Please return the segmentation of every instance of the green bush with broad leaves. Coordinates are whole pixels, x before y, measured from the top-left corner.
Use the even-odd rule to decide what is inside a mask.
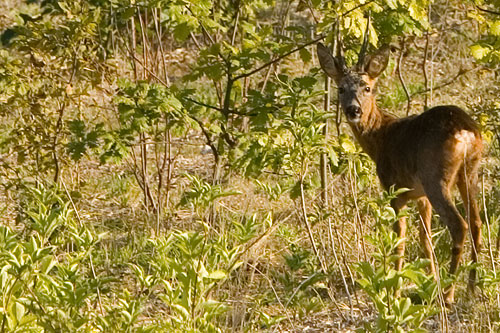
[[[439,283],[435,281],[434,277],[425,272],[428,267],[428,260],[422,259],[405,264],[401,271],[394,270],[394,265],[398,257],[395,251],[398,245],[405,240],[398,238],[393,229],[393,225],[397,219],[407,213],[403,210],[397,215],[389,205],[390,201],[407,189],[401,189],[397,191],[386,193],[382,199],[369,204],[369,208],[375,219],[375,232],[366,238],[374,246],[375,250],[372,254],[373,262],[360,262],[354,267],[360,276],[357,282],[361,289],[365,291],[373,302],[377,312],[377,319],[374,324],[370,323],[365,323],[365,329],[372,332],[402,332],[409,331],[413,332],[426,331],[423,324],[426,319],[438,313],[439,294],[450,282],[443,274]]]

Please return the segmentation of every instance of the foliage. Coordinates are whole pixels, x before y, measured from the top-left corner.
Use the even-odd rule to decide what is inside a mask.
[[[407,189],[403,189],[385,194],[383,199],[370,205],[371,211],[375,218],[376,223],[374,235],[368,236],[368,240],[375,246],[375,251],[372,255],[374,263],[362,262],[356,265],[356,269],[360,276],[357,282],[360,286],[369,296],[373,302],[378,313],[378,317],[375,325],[367,323],[365,329],[375,332],[384,332],[425,331],[422,325],[425,320],[439,311],[433,306],[439,292],[439,288],[433,277],[426,274],[424,270],[428,264],[425,260],[419,260],[405,265],[401,271],[396,271],[392,266],[398,258],[394,253],[397,247],[403,240],[398,238],[392,227],[398,217],[407,212],[400,212],[397,217],[392,208],[388,206],[388,202]],[[419,298],[417,303],[409,296],[401,296],[402,290],[408,288],[409,284],[415,284],[414,290]]]
[[[473,57],[479,62],[494,65],[498,64],[500,60],[500,55],[499,51],[500,45],[498,41],[498,37],[500,34],[500,20],[498,20],[500,14],[498,10],[499,6],[497,1],[476,1],[476,9],[469,12],[470,17],[475,20],[481,25],[481,29],[483,33],[482,38],[470,46],[470,51]]]
[[[89,309],[94,307],[100,301],[96,298],[98,291],[105,292],[109,285],[109,278],[97,277],[87,270],[88,262],[92,260],[91,253],[102,237],[76,221],[73,211],[57,190],[40,186],[36,188],[27,188],[23,199],[26,205],[23,209],[23,220],[26,224],[24,232],[14,232],[10,227],[0,226],[1,237],[1,280],[2,310],[1,314],[2,330],[15,331],[27,331],[35,329],[74,331],[86,331],[95,325],[95,317]],[[66,251],[67,246],[71,248],[71,252]]]
[[[341,114],[324,104],[337,105],[336,90],[325,104],[324,78],[316,67],[315,42],[334,44],[337,36],[341,37],[349,65],[356,63],[365,31],[369,31],[369,51],[387,42],[401,59],[391,63],[380,86],[382,106],[395,114],[407,100],[407,89],[415,105],[423,105],[422,92],[441,103],[467,105],[481,125],[488,152],[484,165],[484,218],[488,253],[478,266],[481,300],[461,298],[454,314],[469,330],[494,330],[500,328],[496,247],[500,245],[498,189],[499,128],[496,68],[500,59],[498,5],[497,1],[359,0],[328,1],[208,0],[65,0],[21,1],[7,0],[0,3],[0,41],[0,169],[2,214],[0,228],[0,331],[39,331],[194,332],[307,330],[306,325],[333,325],[318,330],[420,331],[447,315],[438,301],[439,291],[450,282],[443,270],[439,285],[425,273],[426,260],[412,260],[399,272],[392,269],[399,240],[390,229],[397,216],[387,203],[396,193],[373,202],[379,191],[373,165],[341,123]],[[362,303],[378,314],[362,323],[354,315]],[[436,243],[437,256],[450,250],[444,241]],[[468,69],[472,60],[461,55],[469,52],[476,60],[477,71]],[[410,258],[421,257],[414,245],[409,254]],[[463,284],[459,276],[456,287],[460,294]],[[461,68],[455,78],[449,72]],[[318,317],[329,312],[328,320]]]
[[[14,152],[18,163],[26,164],[22,169],[12,166],[18,177],[24,175],[31,176],[38,173],[54,172],[53,179],[57,181],[64,163],[68,162],[63,148],[68,143],[71,157],[78,159],[83,153],[81,145],[69,144],[67,134],[70,129],[74,131],[82,127],[81,100],[101,83],[107,70],[112,67],[107,63],[98,39],[99,27],[102,18],[99,11],[89,3],[79,3],[59,1],[54,8],[48,4],[28,14],[21,14],[17,25],[11,27],[8,41],[9,49],[2,50],[0,57],[2,65],[0,91],[3,101],[0,112],[4,119],[2,132],[5,133],[0,145],[4,152]],[[95,135],[91,133],[87,141],[92,147]],[[99,128],[93,131],[98,132]]]

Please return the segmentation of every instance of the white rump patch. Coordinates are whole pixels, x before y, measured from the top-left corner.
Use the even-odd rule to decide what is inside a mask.
[[[456,147],[458,151],[466,152],[466,151],[470,149],[471,144],[475,139],[475,134],[472,132],[466,130],[462,130],[458,132],[456,132],[454,136],[457,141],[457,145]]]

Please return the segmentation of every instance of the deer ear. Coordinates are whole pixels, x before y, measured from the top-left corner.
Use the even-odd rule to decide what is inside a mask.
[[[339,60],[333,57],[330,50],[321,43],[317,43],[317,52],[320,64],[321,67],[326,74],[338,82],[343,74],[341,63]]]
[[[372,78],[378,77],[387,67],[390,55],[390,49],[389,45],[383,45],[373,54],[367,57],[364,67],[365,72]]]

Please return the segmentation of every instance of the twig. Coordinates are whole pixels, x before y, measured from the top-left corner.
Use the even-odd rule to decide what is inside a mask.
[[[246,73],[241,74],[233,78],[233,82],[234,81],[238,80],[242,78],[248,77],[273,64],[294,53],[308,46],[318,42],[318,41],[323,40],[326,36],[322,35],[317,38],[306,43],[274,59],[251,71]]]
[[[223,109],[218,107],[201,102],[188,97],[183,97],[184,99],[200,106],[206,107],[207,108],[216,110],[222,112],[223,110]]]
[[[202,30],[202,31],[205,36],[205,37],[209,39],[212,45],[216,43],[215,42],[212,37],[208,32],[204,25],[199,21],[198,21]],[[194,13],[189,6],[186,6],[187,10],[190,12],[193,17],[198,17]]]
[[[213,142],[213,141],[209,134],[205,128],[203,123],[195,117],[192,115],[187,115],[196,122],[199,126],[207,141],[207,143],[210,147],[213,153],[215,161],[215,165],[217,165],[219,160],[219,156],[217,148]]]
[[[160,54],[164,72],[165,80],[167,86],[170,84],[167,70],[167,66],[166,62],[164,49],[163,44],[161,37],[160,27],[159,22],[161,14],[159,13],[158,8],[154,8],[153,10],[154,24],[155,28],[155,32],[157,36],[158,41],[160,50]]]
[[[143,77],[146,78],[146,67],[148,67],[149,69],[148,62],[149,64],[148,54],[148,50],[149,48],[145,32],[144,27],[142,16],[139,11],[138,15],[140,28],[141,28],[141,34],[143,46],[143,53],[142,51],[145,66],[143,66],[144,71],[143,73]]]
[[[232,78],[231,71],[231,63],[230,61],[226,61],[227,71],[227,81],[226,88],[223,101],[223,107],[221,111],[222,113],[225,117],[227,120],[229,117],[229,109],[231,101],[231,96],[233,85],[235,81],[236,80]]]
[[[237,33],[237,29],[239,21],[240,14],[240,10],[239,5],[240,7],[240,1],[238,1],[238,6],[234,24],[232,37],[231,40],[231,45],[234,46],[235,41]]]
[[[311,244],[312,244],[313,250],[314,253],[320,263],[322,270],[323,271],[326,276],[327,274],[327,269],[325,264],[320,255],[314,238],[310,224],[308,219],[307,212],[305,204],[304,188],[303,183],[303,177],[301,177],[300,182],[300,188],[301,208],[303,217]]]
[[[341,127],[340,129],[342,118],[342,113],[340,109],[340,95],[338,90],[337,89],[336,100],[336,114],[335,123],[336,127],[337,137],[340,137],[341,133]],[[342,48],[342,44],[340,38],[340,21],[337,21],[335,26],[337,38],[334,41],[333,50],[333,54],[339,54],[339,50],[342,50],[339,48]]]
[[[402,61],[405,51],[406,47],[405,46],[405,39],[403,36],[401,43],[401,48],[399,57],[398,62],[397,70],[398,74],[398,77],[407,98],[407,107],[406,116],[408,116],[410,111],[411,105],[411,97],[409,93],[403,78],[401,71]]]
[[[328,234],[330,241],[331,246],[334,257],[335,262],[338,267],[344,287],[345,290],[347,295],[350,306],[351,316],[352,317],[353,306],[352,299],[344,272],[341,266],[338,256],[333,235],[331,217],[328,217],[327,221],[328,225]]]
[[[307,229],[308,235],[312,245],[314,253],[318,260],[320,264],[322,270],[326,277],[328,275],[328,271],[326,265],[320,255],[314,238],[310,224],[308,220],[306,206],[305,206],[304,183],[304,176],[301,176],[300,183],[300,188],[301,208],[304,221]],[[343,319],[347,320],[339,307],[334,295],[332,292],[328,292],[329,295],[338,312]]]
[[[368,5],[375,1],[376,0],[371,0],[367,2],[356,6],[353,8],[349,10],[344,13],[341,14],[340,17],[344,17],[351,13],[352,12],[358,9]]]
[[[261,89],[261,93],[264,93],[265,89],[267,85],[268,80],[269,80],[272,69],[272,67],[269,67],[264,78],[264,81],[263,81]]]
[[[311,1],[310,0],[306,0],[306,4],[314,21],[315,21],[316,26],[317,25],[319,24],[319,21],[314,13],[314,11],[311,5]]]
[[[491,231],[488,213],[486,202],[485,194],[484,177],[484,173],[482,176],[482,183],[481,181],[482,189],[482,193],[483,199],[482,197],[483,205],[483,210],[485,218],[485,222],[487,226],[488,247],[488,251],[490,258],[491,263],[494,274],[496,275],[496,269],[494,257],[492,249]]]
[[[200,44],[196,38],[196,37],[193,32],[190,32],[190,36],[195,45],[198,50],[201,50],[202,48]]]
[[[478,66],[471,69],[465,69],[461,68],[453,78],[446,82],[432,88],[425,89],[423,90],[417,91],[411,95],[412,97],[421,94],[425,93],[431,90],[432,89],[433,91],[445,87],[454,83],[455,83],[458,78],[463,75],[467,73],[478,69],[482,67]]]
[[[356,212],[354,217],[355,221],[354,227],[359,231],[359,238],[361,241],[361,246],[363,253],[364,261],[368,261],[368,256],[367,255],[365,241],[364,243],[365,238],[363,230],[363,225],[361,220],[361,216],[360,209],[358,203],[357,192],[355,188],[354,184],[356,184],[356,173],[354,172],[352,162],[349,162],[349,173],[348,171],[349,179],[349,185],[351,189],[352,197]],[[358,259],[359,261],[359,254]]]
[[[140,64],[149,74],[159,82],[165,86],[168,87],[169,85],[166,81],[162,79],[158,76],[145,65],[144,65],[142,61],[135,56],[135,54],[131,53],[132,58]]]
[[[423,74],[424,78],[424,88],[426,92],[424,98],[424,110],[428,108],[428,96],[427,92],[428,88],[428,84],[427,65],[428,50],[429,42],[429,33],[427,30],[425,34],[426,36],[426,41],[424,49],[424,57],[422,65]]]
[[[129,48],[130,55],[131,53],[133,59],[136,60],[138,59],[135,57],[136,47],[136,35],[135,22],[135,18],[133,14],[130,21],[131,26],[131,30],[132,34],[131,33],[132,42],[132,46],[133,47]],[[137,81],[137,67],[134,60],[132,62],[134,73],[134,81]]]
[[[487,9],[482,8],[476,5],[476,8],[480,11],[495,15],[500,15],[500,12],[498,12]]]
[[[328,175],[327,153],[323,151],[320,156],[320,168],[321,190],[321,203],[322,207],[327,207],[328,203],[327,182]],[[327,115],[330,111],[330,91],[331,93],[330,84],[330,80],[328,76],[325,76],[325,80],[324,84],[325,92],[323,98],[324,111]],[[327,145],[328,137],[328,119],[325,120],[325,125],[323,128],[323,132],[325,143]]]

